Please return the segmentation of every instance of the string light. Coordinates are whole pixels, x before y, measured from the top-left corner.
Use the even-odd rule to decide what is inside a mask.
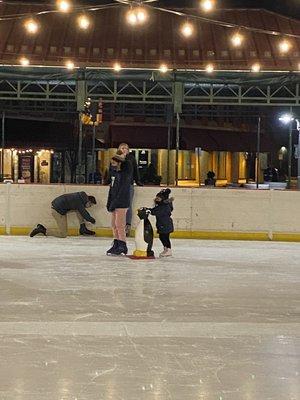
[[[39,27],[37,22],[35,20],[32,19],[25,21],[25,25],[24,23],[25,28],[29,34],[36,34],[38,30]]]
[[[22,66],[28,66],[30,63],[29,59],[25,57],[21,57],[19,61]]]
[[[58,7],[59,11],[66,13],[70,11],[71,7],[71,3],[69,1],[65,0],[57,0],[56,5],[57,3],[57,9]]]
[[[75,65],[73,61],[70,60],[66,62],[65,65],[68,70],[73,70],[75,67]]]
[[[181,28],[181,32],[183,36],[187,37],[187,38],[192,36],[194,32],[194,26],[188,22],[187,22],[183,24]]]
[[[288,53],[292,46],[290,41],[289,43],[289,41],[285,39],[283,40],[279,43],[279,49],[281,53]]]
[[[244,40],[244,38],[241,34],[237,33],[232,36],[231,41],[234,47],[240,47],[242,44]]]
[[[146,22],[148,18],[148,14],[145,8],[141,7],[137,7],[139,8],[132,8],[127,12],[126,17],[127,23],[133,26],[138,25],[140,25]]]
[[[252,65],[251,70],[253,73],[257,73],[260,72],[261,69],[261,65],[258,63],[256,63]]]
[[[214,65],[212,64],[208,64],[205,69],[207,73],[211,73],[214,72]]]
[[[126,19],[128,23],[129,24],[133,26],[137,24],[138,20],[137,21],[137,17],[134,11],[131,9],[132,10],[128,11],[126,15]]]
[[[85,15],[80,15],[82,16],[79,16],[77,21],[78,23],[78,25],[81,29],[86,30],[89,28],[90,24],[90,22],[89,18]]]
[[[142,24],[143,23],[145,23],[148,18],[148,15],[145,9],[141,7],[139,7],[136,11],[136,17],[138,22]]]
[[[122,68],[120,64],[121,63],[116,62],[113,66],[114,71],[116,72],[120,72]]]
[[[159,68],[159,71],[164,74],[165,73],[169,72],[168,71],[168,66],[165,64],[161,64]]]
[[[213,0],[201,0],[200,4],[200,8],[201,7],[203,11],[208,12],[212,11],[214,9],[215,5],[215,1]]]

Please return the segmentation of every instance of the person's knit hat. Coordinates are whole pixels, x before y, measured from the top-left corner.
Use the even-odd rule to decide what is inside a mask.
[[[168,189],[164,189],[162,190],[158,193],[157,193],[156,197],[158,197],[162,199],[163,201],[168,199],[171,192],[171,190],[167,188]]]

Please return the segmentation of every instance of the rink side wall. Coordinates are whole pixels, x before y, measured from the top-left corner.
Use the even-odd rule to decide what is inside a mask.
[[[300,192],[292,191],[258,191],[234,189],[210,189],[188,188],[177,188],[172,190],[175,199],[173,219],[176,230],[172,237],[183,238],[216,239],[300,241]],[[97,221],[95,228],[98,236],[111,236],[110,225],[110,216],[106,209],[106,202],[108,187],[98,186],[56,185],[29,185],[1,184],[0,189],[0,234],[13,235],[27,235],[37,223],[41,223],[48,227],[54,227],[54,222],[51,217],[51,201],[56,197],[67,192],[85,191],[97,198],[98,204],[89,210]],[[134,202],[134,209],[144,206],[152,206],[153,199],[159,188],[155,187],[137,187]],[[69,218],[69,235],[78,235],[78,223],[75,216],[71,214]],[[133,223],[133,227],[138,223],[135,216]],[[151,219],[154,226],[155,220]]]

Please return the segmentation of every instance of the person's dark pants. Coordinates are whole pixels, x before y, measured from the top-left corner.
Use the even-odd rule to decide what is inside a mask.
[[[163,246],[169,249],[171,249],[170,234],[171,233],[160,233],[159,236],[160,241],[162,242]]]

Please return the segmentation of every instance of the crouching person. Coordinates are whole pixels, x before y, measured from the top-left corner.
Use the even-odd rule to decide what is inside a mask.
[[[111,163],[112,172],[111,175],[111,181],[107,204],[107,209],[112,215],[112,228],[114,240],[113,245],[107,252],[107,256],[113,256],[126,255],[128,252],[126,241],[126,214],[130,204],[130,194],[132,174],[132,168],[130,163],[119,150],[112,158]]]
[[[87,229],[85,221],[95,224],[95,219],[90,215],[86,209],[97,203],[94,196],[89,196],[84,192],[78,192],[76,193],[64,194],[52,200],[51,209],[52,216],[56,222],[57,227],[53,229],[47,228],[40,224],[39,223],[29,236],[33,237],[40,234],[62,238],[66,238],[68,233],[67,214],[70,212],[75,212],[77,216],[80,226],[79,231],[80,235],[95,235],[95,232]]]

